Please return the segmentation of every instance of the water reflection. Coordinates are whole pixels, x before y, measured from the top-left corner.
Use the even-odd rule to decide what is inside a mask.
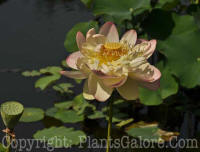
[[[8,0],[0,0],[0,5],[6,2]]]

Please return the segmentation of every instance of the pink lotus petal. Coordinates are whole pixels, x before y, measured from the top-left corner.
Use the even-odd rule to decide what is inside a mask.
[[[105,35],[105,37],[108,33],[110,29],[113,24],[112,22],[107,22],[102,26],[101,27],[99,31],[99,34]]]
[[[137,34],[135,30],[130,30],[126,32],[122,37],[121,41],[127,41],[130,45],[134,46],[136,43],[137,38]]]
[[[88,79],[88,89],[90,93],[94,96],[96,100],[103,102],[105,101],[111,96],[113,89],[104,85],[101,80],[97,78],[98,77],[93,74],[90,74],[89,78]]]
[[[112,88],[116,88],[121,86],[126,82],[127,78],[127,76],[121,76],[123,77],[109,78],[102,79],[102,82],[107,86]]]
[[[89,30],[86,35],[86,40],[91,37],[95,34],[96,34],[96,32],[94,28],[93,28]]]
[[[85,41],[85,36],[79,31],[78,33],[77,31],[76,39],[77,45],[79,49],[80,51],[82,47],[82,45],[86,40]]]
[[[149,58],[154,52],[156,48],[157,41],[155,40],[150,40],[149,43],[150,43],[150,47],[144,54],[145,57],[146,55],[146,58]]]
[[[88,100],[94,100],[95,99],[93,95],[89,92],[88,85],[88,81],[87,79],[84,83],[83,92],[83,97]]]
[[[106,35],[108,42],[119,42],[119,36],[116,26],[113,24],[110,29],[107,35]]]
[[[152,66],[151,67],[154,71],[154,73],[152,77],[152,80],[150,81],[138,81],[139,85],[140,85],[147,88],[151,90],[156,90],[160,87],[160,83],[161,73],[156,67]]]
[[[77,79],[86,79],[87,77],[88,76],[79,71],[61,71],[60,74],[70,78]]]
[[[122,87],[117,88],[117,90],[122,97],[127,100],[136,100],[138,97],[138,86],[137,81],[134,80],[130,78],[128,78],[124,85],[120,86]]]
[[[136,44],[139,44],[145,42],[149,42],[147,40],[143,39],[137,39]]]
[[[116,78],[117,76],[112,75],[108,75],[102,72],[103,71],[92,70],[93,73],[97,76],[102,79],[109,78]]]
[[[82,57],[82,55],[80,51],[75,51],[77,52],[72,53],[67,57],[66,61],[67,65],[73,69],[77,69],[75,70],[79,69],[77,67],[77,60]]]

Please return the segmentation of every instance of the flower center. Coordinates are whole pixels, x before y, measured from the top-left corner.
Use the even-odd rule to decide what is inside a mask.
[[[108,42],[110,43],[105,43],[101,48],[98,56],[100,61],[100,63],[105,63],[117,60],[122,56],[128,53],[128,48],[122,44],[120,43],[112,42]]]

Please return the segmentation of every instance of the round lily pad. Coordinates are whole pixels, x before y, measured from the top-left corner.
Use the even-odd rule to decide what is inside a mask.
[[[38,108],[26,108],[25,107],[24,112],[20,120],[22,122],[33,122],[41,120],[44,118],[44,111],[42,109]]]
[[[18,122],[24,110],[24,108],[22,104],[18,102],[14,101],[10,101],[3,103],[1,106],[1,113],[2,119],[6,127],[10,129],[14,129],[14,128]]]

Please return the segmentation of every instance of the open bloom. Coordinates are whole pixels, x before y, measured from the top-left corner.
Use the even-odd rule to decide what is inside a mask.
[[[99,33],[97,35],[94,28],[91,29],[87,32],[86,37],[80,32],[77,33],[76,39],[79,51],[73,53],[66,59],[67,65],[77,71],[61,71],[61,74],[71,78],[80,79],[86,79],[83,90],[83,95],[85,99],[91,100],[96,99],[99,101],[106,101],[111,95],[114,89],[116,88],[120,95],[124,98],[128,100],[134,100],[138,98],[138,87],[145,87],[155,91],[159,87],[161,74],[159,70],[155,67],[149,64],[147,60],[153,53],[156,47],[156,40],[151,40],[149,41],[141,39],[137,39],[137,34],[135,30],[130,30],[124,34],[120,41],[116,26],[110,22],[106,22],[100,29]]]

